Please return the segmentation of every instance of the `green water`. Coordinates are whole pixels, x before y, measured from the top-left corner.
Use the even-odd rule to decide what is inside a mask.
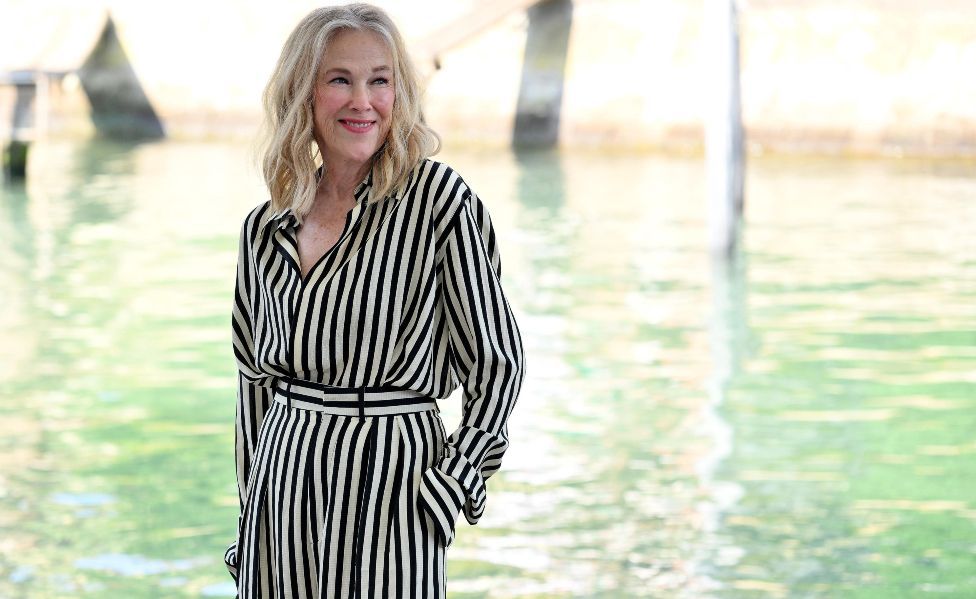
[[[451,152],[443,155],[486,201],[500,235],[505,286],[520,320],[529,360],[526,383],[510,424],[511,447],[500,472],[490,480],[488,509],[477,527],[462,522],[448,556],[449,597],[976,597],[976,169],[973,165],[754,159],[749,164],[743,257],[726,268],[712,264],[705,249],[704,181],[699,161],[656,157]],[[42,143],[33,148],[27,185],[0,187],[0,597],[233,597],[221,556],[236,527],[237,500],[233,466],[234,366],[230,343],[230,297],[240,220],[264,195],[245,148],[228,144],[159,143],[135,146],[100,143]],[[457,394],[443,409],[449,429],[460,415]]]

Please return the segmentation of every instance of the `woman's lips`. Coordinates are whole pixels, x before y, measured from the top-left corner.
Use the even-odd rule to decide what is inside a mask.
[[[347,119],[340,119],[339,122],[345,129],[355,133],[364,133],[369,131],[375,126],[375,121]]]

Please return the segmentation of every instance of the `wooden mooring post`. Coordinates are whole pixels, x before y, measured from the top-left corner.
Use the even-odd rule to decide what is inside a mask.
[[[12,101],[9,114],[3,116],[3,123],[8,125],[0,129],[0,141],[2,141],[2,166],[5,179],[13,181],[26,179],[29,148],[40,132],[45,131],[47,125],[48,79],[45,73],[28,70],[20,71],[0,72],[0,87],[7,87],[13,90]]]

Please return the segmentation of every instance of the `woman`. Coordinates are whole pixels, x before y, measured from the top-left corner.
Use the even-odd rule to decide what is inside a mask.
[[[439,149],[439,137],[423,122],[418,82],[396,27],[381,9],[365,4],[317,9],[300,22],[287,40],[264,96],[269,139],[263,167],[271,198],[250,211],[242,224],[232,322],[234,350],[239,369],[236,420],[236,463],[240,504],[238,535],[224,555],[241,599],[281,597],[446,597],[445,552],[454,539],[458,513],[475,525],[486,508],[486,480],[498,469],[508,445],[507,421],[525,376],[521,335],[500,283],[499,250],[488,211],[457,171],[428,157]],[[448,437],[437,405],[463,385],[463,418]]]

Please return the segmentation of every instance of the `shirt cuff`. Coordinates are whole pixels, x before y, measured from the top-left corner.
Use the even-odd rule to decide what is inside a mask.
[[[238,568],[237,549],[238,543],[236,540],[226,548],[224,555],[224,561],[228,571],[236,584],[238,581]]]
[[[453,540],[458,513],[462,512],[470,525],[476,525],[484,511],[486,495],[485,481],[479,470],[474,467],[453,445],[447,445],[444,449],[441,459],[424,473],[421,482],[418,500],[434,522],[447,548]]]
[[[436,533],[445,548],[451,545],[455,536],[455,526],[457,517],[465,502],[465,492],[457,480],[441,471],[437,466],[428,469],[422,476],[418,498],[421,509],[427,513],[433,523]]]

